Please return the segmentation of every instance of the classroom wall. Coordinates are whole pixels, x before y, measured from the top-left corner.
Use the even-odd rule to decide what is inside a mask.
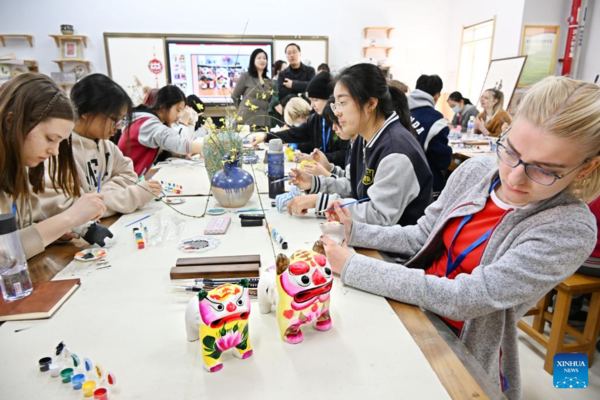
[[[35,35],[35,48],[30,48],[26,41],[10,40],[5,48],[0,48],[0,54],[14,52],[19,59],[36,59],[40,64],[40,71],[47,74],[60,69],[51,61],[59,58],[59,50],[47,34],[60,34],[59,25],[74,24],[76,33],[87,35],[90,41],[84,52],[85,59],[92,61],[94,71],[107,73],[103,39],[103,32],[219,34],[241,34],[248,20],[247,34],[270,35],[315,35],[328,36],[330,40],[330,64],[334,71],[363,59],[363,46],[368,46],[368,40],[363,37],[364,26],[397,26],[392,39],[379,39],[377,44],[394,46],[389,62],[393,65],[392,73],[412,86],[421,72],[439,71],[445,68],[447,54],[445,36],[449,26],[448,15],[452,3],[445,0],[395,1],[371,0],[365,8],[364,3],[324,2],[319,0],[281,1],[258,0],[251,2],[240,0],[227,1],[227,12],[218,11],[214,2],[198,1],[177,3],[153,0],[132,0],[128,1],[108,0],[93,2],[69,0],[56,0],[45,2],[24,0],[16,2],[4,2],[0,16],[0,33],[26,33]]]

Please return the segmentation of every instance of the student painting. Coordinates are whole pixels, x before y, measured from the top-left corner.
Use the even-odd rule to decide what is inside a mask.
[[[298,149],[300,153],[296,155],[298,162],[310,158],[309,154],[315,149],[319,149],[324,152],[329,161],[334,164],[344,168],[346,152],[348,144],[347,141],[341,140],[332,132],[332,128],[321,115],[332,92],[332,78],[329,73],[323,72],[315,77],[308,85],[307,90],[311,105],[315,113],[309,116],[308,120],[303,124],[297,127],[293,127],[287,130],[275,133],[257,134],[253,136],[253,144],[257,144],[277,138],[281,139],[285,143],[298,143]]]
[[[585,203],[600,195],[600,86],[563,77],[548,77],[531,87],[522,100],[511,128],[503,136],[497,147],[498,161],[483,157],[473,158],[462,164],[451,176],[439,199],[428,208],[415,226],[380,227],[359,222],[349,209],[336,207],[329,217],[344,223],[348,245],[403,253],[412,257],[405,265],[393,264],[356,254],[324,237],[328,259],[334,272],[339,273],[344,284],[403,302],[416,305],[440,315],[455,332],[488,374],[509,399],[520,399],[522,395],[519,367],[517,322],[545,294],[576,271],[593,250],[596,243],[596,222]]]
[[[285,47],[285,51],[289,64],[289,66],[280,72],[277,83],[277,89],[280,99],[284,99],[291,94],[298,95],[306,92],[308,84],[316,75],[314,68],[306,65],[301,62],[301,50],[300,46],[294,43],[290,43]]]
[[[327,208],[332,201],[343,198],[343,202],[367,198],[371,200],[350,205],[346,208],[356,220],[377,225],[414,224],[422,215],[432,198],[432,176],[421,147],[410,131],[410,117],[406,96],[396,88],[389,87],[385,78],[376,66],[369,64],[357,64],[346,69],[339,75],[334,91],[335,101],[334,108],[339,124],[345,135],[356,138],[353,144],[350,159],[343,178],[323,178],[309,175],[295,169],[296,178],[292,181],[300,188],[309,191],[310,195],[294,197],[287,205],[291,214],[306,214],[308,209],[315,209],[316,214]]]
[[[294,97],[287,102],[284,112],[284,121],[288,127],[298,127],[307,122],[310,115],[313,110],[310,105],[303,98],[299,97]]]
[[[88,194],[80,195],[78,175],[74,173],[76,168],[71,151],[71,141],[70,137],[76,118],[76,113],[65,93],[49,78],[40,74],[26,73],[13,78],[0,87],[0,213],[12,213],[16,217],[20,240],[27,260],[44,251],[45,247],[59,238],[67,239],[74,236],[68,234],[73,228],[98,219],[105,213],[105,207],[102,194]],[[43,220],[42,214],[37,195],[51,188],[45,187],[44,178],[44,163],[47,159],[51,185],[61,190],[69,196],[80,197],[73,205],[61,214]]]
[[[453,128],[460,127],[462,134],[467,131],[469,119],[472,117],[476,119],[480,113],[468,98],[464,98],[460,92],[456,91],[449,95],[447,102],[455,114],[450,125]]]
[[[202,153],[203,139],[199,138],[193,140],[187,139],[190,135],[181,135],[181,129],[193,130],[195,121],[193,112],[197,115],[191,108],[186,109],[186,97],[179,87],[168,85],[159,90],[154,105],[150,107],[142,104],[135,108],[131,122],[123,131],[118,146],[124,155],[132,159],[135,172],[139,175],[150,168],[159,154],[160,150],[166,150],[177,154],[186,155]],[[180,120],[183,126],[176,130],[171,127]]]
[[[510,125],[511,119],[507,112],[503,109],[504,99],[503,92],[495,89],[487,89],[482,95],[480,99],[481,106],[483,107],[484,111],[479,114],[475,121],[475,133],[481,133],[487,136],[498,137],[502,132],[502,128],[504,124]]]
[[[79,81],[71,90],[71,100],[77,111],[79,118],[71,134],[73,156],[75,160],[75,166],[78,176],[80,193],[96,193],[99,186],[107,208],[102,217],[106,217],[119,213],[131,213],[161,194],[161,184],[157,181],[146,181],[136,184],[138,177],[134,170],[131,159],[124,157],[120,149],[109,140],[126,122],[131,116],[132,104],[128,95],[121,87],[105,75],[99,74],[92,74]],[[51,216],[60,213],[72,206],[78,197],[51,188],[50,178],[46,175],[46,187],[50,187],[39,198],[45,216]]]
[[[232,98],[237,107],[238,124],[243,125],[250,125],[253,131],[266,131],[270,125],[270,119],[268,113],[274,86],[272,81],[267,77],[268,69],[267,71],[268,60],[266,52],[261,49],[257,49],[252,52],[249,62],[248,71],[243,73],[238,80],[232,94]]]

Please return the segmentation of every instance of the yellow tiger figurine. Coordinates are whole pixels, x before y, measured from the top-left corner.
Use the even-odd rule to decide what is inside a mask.
[[[242,279],[239,284],[226,284],[218,287],[208,292],[202,290],[198,293],[200,317],[200,339],[202,346],[203,367],[210,372],[215,372],[222,369],[221,356],[224,351],[234,348],[233,355],[244,360],[251,356],[253,352],[249,342],[248,319],[250,312],[249,285],[247,279]]]
[[[332,325],[329,309],[330,293],[333,282],[333,275],[325,254],[322,242],[317,241],[311,251],[302,250],[294,252],[290,259],[283,254],[279,254],[276,261],[276,266],[272,266],[263,273],[259,282],[258,292],[259,296],[259,306],[261,313],[269,313],[273,304],[277,304],[277,318],[282,339],[288,343],[295,344],[302,342],[303,336],[300,327],[305,324],[314,324],[315,330],[326,331],[330,329]]]

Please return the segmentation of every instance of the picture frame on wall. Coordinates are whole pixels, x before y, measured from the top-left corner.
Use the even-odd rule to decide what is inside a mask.
[[[518,84],[519,88],[531,86],[546,77],[554,74],[560,27],[557,25],[525,25],[523,28],[520,55],[528,57]]]
[[[81,59],[81,47],[79,41],[62,41],[61,58],[64,60],[72,60]]]

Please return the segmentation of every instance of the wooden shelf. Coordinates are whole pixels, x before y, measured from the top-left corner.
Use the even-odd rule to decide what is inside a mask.
[[[368,33],[369,31],[378,30],[385,30],[387,34],[387,37],[389,40],[391,33],[395,28],[391,27],[367,27],[365,28],[364,29],[364,37],[366,38],[368,37]]]
[[[48,35],[54,39],[57,47],[60,47],[60,43],[63,41],[74,40],[81,40],[83,43],[84,47],[87,47],[87,36],[79,35]]]
[[[367,58],[366,57],[366,55],[369,49],[384,50],[386,51],[386,57],[389,57],[389,51],[394,48],[392,47],[380,47],[373,46],[369,47],[364,47],[363,50],[363,57]]]
[[[3,47],[5,47],[5,39],[8,38],[23,38],[27,39],[30,45],[30,47],[33,47],[33,35],[23,34],[0,34],[0,43],[1,41]]]
[[[54,63],[57,63],[62,73],[63,71],[63,64],[70,63],[81,63],[85,65],[88,70],[88,72],[92,72],[91,71],[90,67],[91,63],[90,61],[77,59],[72,59],[74,60],[53,60]]]

